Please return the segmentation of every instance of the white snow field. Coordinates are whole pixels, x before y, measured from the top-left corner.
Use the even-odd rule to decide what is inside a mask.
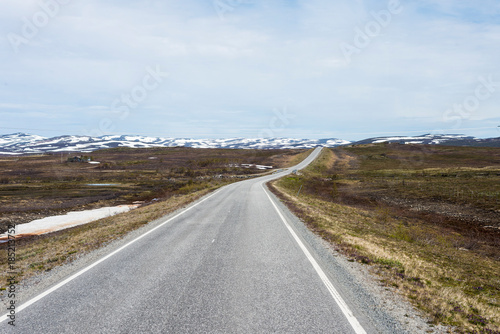
[[[17,225],[15,231],[14,235],[16,238],[30,235],[38,235],[52,232],[84,224],[103,218],[125,212],[127,212],[138,207],[140,205],[120,205],[113,207],[107,207],[90,210],[70,212],[64,215],[53,216],[35,220],[29,223]],[[0,235],[0,243],[6,242],[9,234],[5,233]]]

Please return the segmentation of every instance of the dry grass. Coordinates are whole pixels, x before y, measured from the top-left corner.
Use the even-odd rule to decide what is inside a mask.
[[[359,181],[352,178],[353,172],[358,172],[361,164],[355,155],[343,156],[330,150],[324,150],[319,159],[301,175],[287,177],[275,182],[272,188],[313,230],[334,244],[336,248],[353,260],[372,265],[384,283],[394,288],[427,313],[433,322],[456,326],[456,332],[475,333],[500,333],[500,269],[498,235],[476,229],[477,234],[465,233],[465,227],[472,229],[471,224],[456,228],[446,223],[446,219],[439,220],[437,215],[419,216],[368,198],[351,196],[352,186],[361,187]],[[370,183],[370,196],[377,189]],[[297,198],[297,190],[302,185],[304,189]],[[429,156],[430,159],[440,160],[435,156]],[[468,151],[468,157],[474,152]],[[352,202],[346,204],[346,198]],[[383,173],[382,168],[376,172]]]
[[[282,156],[283,161],[280,161],[280,166],[283,167],[292,167],[298,164],[304,160],[312,153],[313,149],[308,149],[310,150],[300,150],[298,153],[291,155],[290,154]]]

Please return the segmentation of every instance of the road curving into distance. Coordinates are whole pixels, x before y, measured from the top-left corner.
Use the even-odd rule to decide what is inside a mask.
[[[302,169],[317,157],[322,149],[316,148],[308,158],[297,166],[276,174],[243,181],[226,186],[183,209],[163,218],[162,222],[64,279],[16,309],[15,329],[9,325],[5,314],[0,325],[0,333],[358,333],[405,333],[399,323],[381,310],[370,296],[337,262],[336,258],[320,239],[316,237],[267,190],[265,183],[297,169]]]

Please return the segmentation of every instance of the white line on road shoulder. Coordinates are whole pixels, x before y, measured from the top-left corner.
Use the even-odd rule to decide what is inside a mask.
[[[347,305],[317,262],[287,221],[268,193],[265,188],[264,183],[260,184],[282,221],[289,231],[309,261],[312,265],[319,276],[343,313],[351,325],[354,330],[356,334],[366,334],[366,332]]]
[[[212,194],[199,202],[191,206],[174,216],[168,219],[159,225],[148,231],[109,254],[66,279],[49,289],[28,301],[23,304],[16,309],[16,314],[26,308],[30,306],[68,283],[109,258],[126,248],[132,244],[166,224],[187,212],[210,198],[218,193],[220,191],[217,191]],[[0,323],[8,319],[9,312],[0,318]]]

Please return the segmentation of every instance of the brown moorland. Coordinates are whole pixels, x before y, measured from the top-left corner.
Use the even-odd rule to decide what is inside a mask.
[[[500,333],[500,148],[487,148],[386,144],[371,144],[341,148],[324,149],[319,159],[304,171],[281,179],[271,184],[272,190],[316,232],[332,243],[333,247],[347,255],[351,260],[368,264],[386,286],[399,292],[428,314],[432,322],[455,326],[457,333]]]

